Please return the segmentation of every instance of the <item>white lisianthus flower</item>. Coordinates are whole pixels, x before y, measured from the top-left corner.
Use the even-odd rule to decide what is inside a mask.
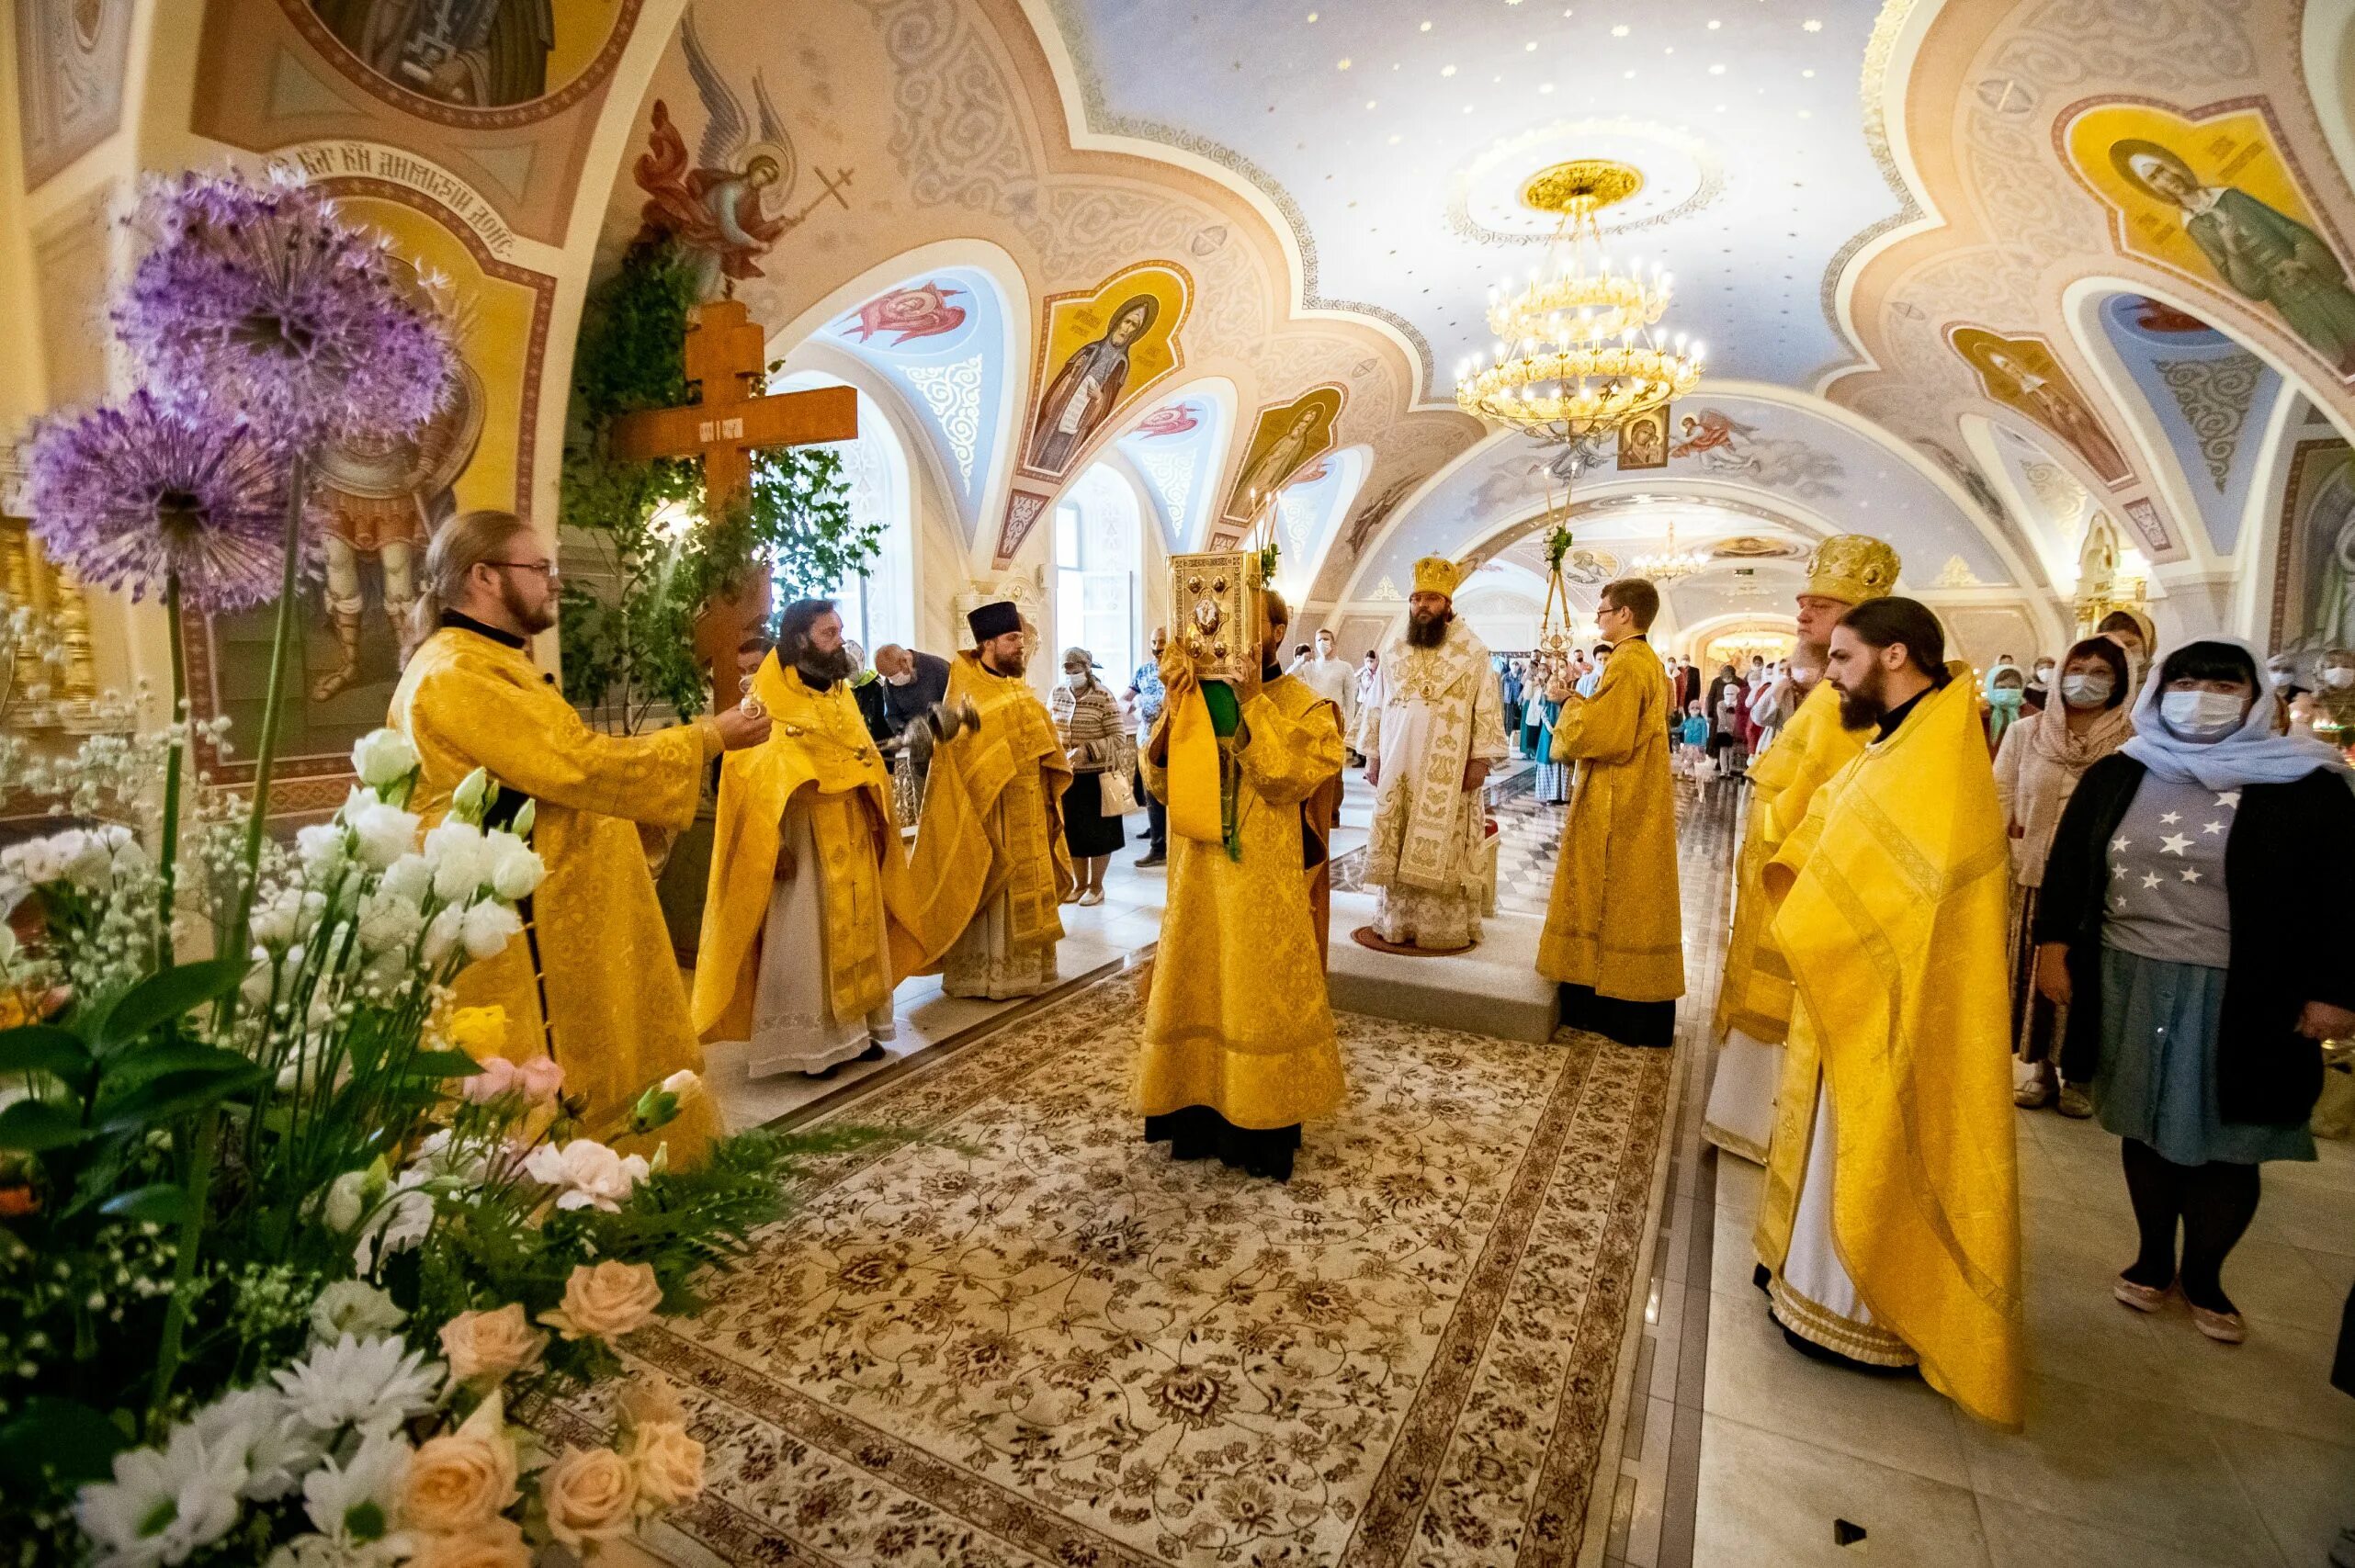
[[[479,821],[491,790],[491,782],[485,770],[479,767],[469,773],[454,793],[451,806],[452,815]]]
[[[404,1420],[431,1409],[444,1376],[443,1366],[407,1348],[398,1336],[373,1336],[362,1339],[345,1334],[334,1344],[315,1344],[300,1360],[272,1375],[289,1405],[306,1425],[323,1434],[351,1427],[364,1436],[390,1433]]]
[[[497,955],[522,929],[521,919],[513,908],[498,902],[485,901],[466,908],[462,917],[461,936],[468,953],[477,961],[487,960]]]
[[[416,904],[380,891],[363,899],[358,910],[357,937],[364,953],[405,953],[423,931],[425,922]]]
[[[432,867],[421,853],[411,852],[399,857],[387,869],[378,889],[381,895],[413,904],[421,904],[432,888],[434,875]]]
[[[641,1156],[622,1156],[606,1145],[590,1139],[577,1139],[560,1146],[546,1143],[534,1149],[525,1161],[524,1171],[531,1179],[558,1190],[557,1207],[565,1210],[591,1207],[614,1213],[651,1169]]]
[[[409,1541],[394,1526],[413,1452],[406,1438],[385,1431],[368,1435],[356,1453],[340,1465],[332,1461],[311,1472],[303,1479],[304,1511],[319,1532],[346,1551],[368,1553],[357,1561],[391,1561],[408,1554]]]
[[[25,884],[35,886],[64,880],[67,868],[80,853],[85,835],[79,829],[69,830],[14,845],[0,852],[0,868]]]
[[[412,851],[422,818],[383,801],[372,801],[348,818],[356,840],[357,858],[370,868],[385,871]]]
[[[407,1315],[383,1292],[361,1280],[340,1280],[326,1286],[315,1299],[309,1317],[315,1339],[331,1343],[347,1335],[356,1336],[388,1333],[399,1327]]]
[[[342,823],[333,821],[298,829],[296,836],[297,854],[312,882],[327,882],[342,870],[347,860],[347,833]]]
[[[444,902],[459,903],[472,899],[491,871],[486,843],[480,829],[465,822],[448,818],[425,834],[423,852],[433,871],[433,890]]]
[[[209,1441],[192,1422],[173,1428],[164,1449],[142,1448],[122,1451],[113,1458],[113,1481],[87,1483],[80,1489],[74,1509],[76,1523],[95,1546],[88,1562],[96,1568],[149,1568],[183,1562],[194,1552],[223,1538],[235,1524],[242,1508],[240,1493],[248,1479],[243,1449],[233,1440]]]
[[[375,791],[402,782],[419,766],[420,758],[407,739],[398,731],[388,728],[371,732],[355,744],[352,753],[353,768],[362,782]]]
[[[512,831],[520,838],[528,839],[536,822],[536,812],[537,803],[535,798],[526,797],[515,814],[511,824]]]
[[[325,1450],[277,1390],[268,1387],[233,1390],[193,1416],[193,1424],[210,1446],[229,1445],[240,1450],[247,1474],[241,1494],[251,1501],[272,1501],[297,1490],[302,1476],[325,1458]]]
[[[65,876],[78,886],[94,891],[103,889],[111,879],[114,864],[114,849],[106,837],[108,829],[102,829],[81,834],[72,858],[65,867]]]
[[[429,1232],[436,1213],[432,1195],[423,1188],[433,1173],[413,1169],[404,1172],[392,1182],[389,1192],[369,1216],[354,1251],[355,1269],[363,1274],[373,1274],[382,1260],[393,1254],[418,1247]]]
[[[504,831],[493,831],[485,836],[493,857],[489,883],[499,897],[512,903],[532,895],[546,874],[543,861],[520,837]]]
[[[421,953],[428,966],[438,966],[448,955],[459,940],[466,909],[460,906],[451,905],[439,910],[427,927],[422,943]]]

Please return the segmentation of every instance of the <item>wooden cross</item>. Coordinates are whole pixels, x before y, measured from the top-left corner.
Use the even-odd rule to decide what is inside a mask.
[[[760,449],[850,440],[858,434],[855,389],[832,387],[785,394],[755,395],[751,385],[766,371],[766,334],[740,301],[726,299],[703,304],[685,334],[685,376],[698,389],[697,402],[623,415],[611,427],[612,453],[623,460],[699,457],[702,461],[706,516],[715,516],[751,485],[753,454]],[[706,605],[696,622],[695,652],[711,682],[715,706],[733,706],[739,695],[735,668],[736,646],[770,614],[771,598],[766,572],[748,569],[735,596]]]

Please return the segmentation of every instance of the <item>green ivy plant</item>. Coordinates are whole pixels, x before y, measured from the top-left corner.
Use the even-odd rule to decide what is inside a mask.
[[[828,593],[875,558],[882,530],[853,519],[838,453],[815,447],[773,449],[754,455],[751,490],[715,517],[706,514],[698,464],[689,459],[620,460],[610,452],[610,426],[623,414],[686,402],[683,337],[700,295],[696,268],[668,245],[632,247],[615,275],[592,290],[584,310],[572,378],[572,398],[561,481],[561,521],[596,555],[596,571],[575,569],[563,580],[560,632],[566,696],[610,730],[630,734],[671,713],[691,716],[708,699],[693,649],[695,620],[705,604],[737,589],[750,562],[765,560],[779,600]],[[654,526],[657,514],[675,503],[686,510],[692,524],[675,537]]]

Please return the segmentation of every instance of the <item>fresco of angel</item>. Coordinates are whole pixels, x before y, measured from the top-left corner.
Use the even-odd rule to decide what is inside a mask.
[[[717,276],[740,281],[764,276],[758,263],[792,223],[779,209],[797,175],[798,165],[791,141],[758,70],[752,76],[760,132],[755,140],[742,100],[723,77],[701,42],[691,9],[681,21],[685,62],[708,118],[693,159],[662,99],[654,103],[649,149],[634,164],[634,181],[647,193],[639,243],[673,239]]]

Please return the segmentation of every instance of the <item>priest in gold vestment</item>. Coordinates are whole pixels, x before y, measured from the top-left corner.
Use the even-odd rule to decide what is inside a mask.
[[[1873,1368],[1919,1365],[1926,1382],[1979,1419],[2010,1429],[2021,1425],[2024,1329],[2007,991],[2009,845],[1967,665],[1944,663],[1942,632],[1928,609],[1911,599],[1884,598],[1856,607],[1831,636],[1829,672],[1851,725],[1874,727],[1866,750],[1817,793],[1805,821],[1765,868],[1765,887],[1778,901],[1771,933],[1795,980],[1795,999],[1756,1236],[1775,1317],[1794,1347],[1816,1358]]]
[[[1712,1032],[1720,1043],[1702,1134],[1721,1148],[1761,1165],[1766,1158],[1792,1007],[1790,974],[1767,931],[1773,906],[1761,881],[1765,867],[1797,829],[1817,790],[1862,750],[1871,730],[1842,726],[1838,692],[1821,679],[1832,630],[1851,607],[1894,592],[1902,563],[1890,546],[1867,535],[1844,535],[1823,541],[1810,560],[1796,607],[1798,646],[1788,663],[1794,678],[1805,673],[1806,693],[1795,714],[1748,771],[1751,790],[1738,866],[1734,926],[1723,966]]]
[[[1148,786],[1167,802],[1170,830],[1167,903],[1147,1007],[1137,1088],[1148,1141],[1168,1140],[1177,1159],[1214,1157],[1254,1174],[1289,1179],[1304,1121],[1328,1114],[1341,1102],[1344,1086],[1325,978],[1313,884],[1321,866],[1323,825],[1311,819],[1325,784],[1338,777],[1343,760],[1338,707],[1276,663],[1289,616],[1282,599],[1271,590],[1263,594],[1262,675],[1254,689],[1198,681],[1189,653],[1174,641],[1161,658],[1167,700],[1143,756]]]
[[[1510,755],[1502,726],[1500,688],[1487,648],[1454,613],[1453,597],[1462,574],[1454,562],[1436,557],[1417,560],[1407,624],[1385,649],[1357,724],[1356,749],[1368,758],[1366,779],[1376,794],[1363,882],[1377,895],[1374,934],[1390,945],[1438,952],[1459,951],[1478,942],[1489,886],[1484,782],[1490,768]]]
[[[899,978],[934,960],[957,932],[922,930],[932,910],[918,887],[945,888],[952,880],[935,854],[922,883],[911,881],[893,813],[891,775],[857,708],[849,681],[856,670],[832,602],[808,599],[788,606],[780,617],[777,643],[752,677],[751,698],[771,726],[768,740],[723,760],[714,847],[693,992],[695,1027],[705,1043],[745,1042],[751,1077],[794,1071],[823,1077],[843,1062],[879,1056],[896,1032],[891,996]],[[959,846],[944,838],[927,849],[954,852]]]
[[[459,784],[478,766],[504,791],[492,822],[509,820],[526,796],[536,802],[532,844],[546,864],[546,878],[529,901],[526,928],[497,955],[467,967],[455,986],[459,1003],[504,1008],[508,1030],[505,1054],[523,1059],[549,1055],[564,1071],[564,1093],[586,1098],[583,1132],[611,1142],[644,1089],[680,1069],[701,1070],[702,1056],[638,829],[683,829],[692,823],[708,759],[764,738],[768,726],[734,710],[648,735],[617,738],[590,729],[527,652],[527,637],[555,625],[554,563],[545,545],[513,513],[477,511],[452,520],[434,538],[418,615],[436,627],[406,665],[387,719],[413,743],[423,765],[412,808],[437,824]],[[692,1154],[718,1130],[708,1097],[698,1097],[660,1134],[676,1157]]]
[[[1673,1043],[1675,1001],[1685,989],[1676,837],[1676,795],[1669,761],[1670,688],[1659,658],[1646,637],[1661,603],[1655,584],[1636,577],[1607,583],[1599,594],[1597,620],[1613,653],[1591,695],[1564,692],[1551,731],[1550,761],[1579,763],[1535,967],[1560,987],[1563,1023],[1632,1045],[1661,1048]]]
[[[1038,995],[1057,983],[1056,948],[1063,934],[1059,905],[1075,884],[1061,823],[1061,796],[1073,773],[1047,707],[1024,679],[1026,637],[1015,605],[1002,601],[981,605],[968,615],[976,649],[959,653],[951,667],[945,705],[954,710],[969,702],[979,715],[979,730],[943,744],[934,754],[919,823],[918,853],[928,852],[927,839],[957,840],[971,852],[952,858],[969,868],[927,891],[937,906],[922,926],[945,919],[962,931],[939,964],[946,995],[1004,999]]]

